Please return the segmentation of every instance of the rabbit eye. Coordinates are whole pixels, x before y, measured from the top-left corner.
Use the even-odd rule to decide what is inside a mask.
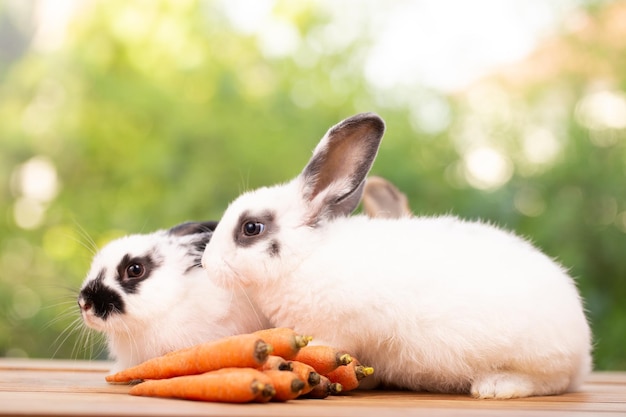
[[[126,269],[127,276],[130,278],[138,278],[143,276],[145,272],[145,268],[142,264],[134,263],[129,265]]]
[[[243,233],[247,236],[255,236],[261,234],[265,229],[265,225],[262,223],[249,221],[243,224]]]
[[[151,252],[143,256],[133,257],[127,254],[120,261],[116,269],[116,278],[125,293],[130,294],[137,293],[139,287],[142,282],[151,276],[152,272],[160,267],[163,262],[162,256],[154,249]]]

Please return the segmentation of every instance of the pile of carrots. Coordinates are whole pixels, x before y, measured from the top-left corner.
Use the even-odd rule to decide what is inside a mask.
[[[298,334],[290,328],[273,328],[252,333],[228,337],[169,353],[106,377],[108,383],[136,384],[128,391],[132,395],[177,398],[193,400],[236,403],[283,401],[299,398],[322,398],[357,388],[361,380],[374,372],[373,368],[361,365],[356,358],[331,347],[308,345],[312,338]]]

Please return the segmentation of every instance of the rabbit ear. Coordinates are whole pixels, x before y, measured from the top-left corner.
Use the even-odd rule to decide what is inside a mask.
[[[384,178],[375,176],[371,176],[366,181],[363,198],[363,205],[364,211],[369,217],[398,218],[412,216],[407,196],[403,193],[393,184]]]
[[[204,222],[188,222],[180,224],[169,229],[169,234],[176,236],[182,236],[202,233],[213,232],[217,226],[218,222],[214,221],[208,221]]]
[[[331,128],[317,146],[311,159],[301,174],[299,178],[303,186],[303,196],[311,210],[308,224],[314,224],[323,217],[331,217],[350,214],[358,205],[361,198],[366,177],[375,159],[385,128],[383,120],[374,113],[361,113],[343,121]]]

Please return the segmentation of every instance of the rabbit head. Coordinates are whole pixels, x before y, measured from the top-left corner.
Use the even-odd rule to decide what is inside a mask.
[[[300,240],[306,239],[306,231],[317,228],[336,217],[345,216],[353,212],[360,202],[367,175],[376,156],[385,127],[381,117],[371,113],[363,113],[349,118],[330,128],[317,146],[311,159],[300,175],[288,183],[271,187],[265,187],[243,194],[229,205],[203,256],[203,265],[220,285],[230,286],[234,275],[238,284],[248,286],[281,275],[274,273],[298,262],[299,257],[304,255],[298,250]]]
[[[245,294],[225,290],[206,279],[200,261],[205,247],[212,235],[217,222],[188,222],[169,229],[146,234],[129,235],[112,241],[102,248],[92,260],[92,264],[78,295],[78,303],[84,324],[90,328],[103,333],[106,337],[110,356],[116,360],[116,369],[130,366],[156,356],[201,342],[245,331],[255,330],[265,326],[265,322],[257,315]]]

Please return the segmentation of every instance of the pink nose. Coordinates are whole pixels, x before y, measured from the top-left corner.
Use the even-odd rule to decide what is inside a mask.
[[[82,310],[87,311],[91,309],[92,307],[92,303],[84,300],[83,298],[79,298],[78,303],[78,304],[81,309]]]

